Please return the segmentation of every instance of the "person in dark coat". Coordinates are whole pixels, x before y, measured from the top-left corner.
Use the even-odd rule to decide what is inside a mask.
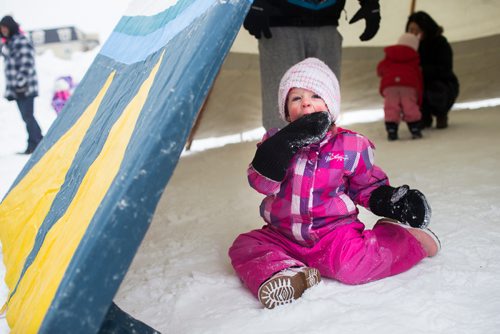
[[[38,94],[38,84],[35,66],[35,55],[34,48],[31,42],[25,35],[20,32],[18,23],[10,16],[5,16],[0,21],[0,31],[1,35],[5,40],[5,44],[2,45],[1,53],[4,58],[4,63],[6,82],[6,89],[4,97],[10,101],[16,101],[28,133],[28,144],[24,154],[31,154],[43,138],[40,127],[34,116],[34,99]]]
[[[246,17],[243,25],[246,30],[258,40],[262,103],[262,120],[265,130],[284,127],[287,123],[280,119],[276,102],[280,80],[286,71],[295,64],[309,57],[319,58],[327,64],[340,79],[342,37],[337,29],[341,13],[347,0],[254,0],[249,12]],[[378,30],[381,18],[379,0],[359,0],[360,8],[353,15],[349,23],[354,23],[361,20],[365,20],[365,29],[359,38],[364,42],[374,37]]]
[[[459,94],[459,83],[457,78],[453,71],[453,52],[451,47],[447,40],[443,35],[443,28],[437,24],[430,15],[422,11],[418,11],[409,16],[406,26],[406,31],[417,35],[420,39],[419,52],[421,65],[423,74],[424,86],[422,109],[422,123],[423,127],[431,127],[433,122],[433,115],[436,119],[436,128],[441,129],[448,127],[448,115],[450,110]]]

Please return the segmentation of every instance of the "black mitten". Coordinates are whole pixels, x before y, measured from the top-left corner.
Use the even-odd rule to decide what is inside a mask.
[[[378,31],[380,24],[381,17],[380,14],[380,8],[378,0],[359,0],[360,5],[361,7],[355,14],[349,22],[351,24],[356,22],[362,19],[365,19],[366,25],[364,32],[359,37],[361,41],[365,41],[369,40],[375,36]]]
[[[266,2],[266,0],[255,0],[250,9],[245,19],[243,24],[244,28],[248,30],[250,34],[259,39],[260,39],[263,33],[265,38],[272,38],[271,32],[269,26],[269,19],[270,13],[272,9]]]
[[[431,215],[431,209],[424,195],[419,191],[415,189],[410,189],[408,185],[404,185],[397,188],[384,185],[374,190],[371,195],[369,202],[370,209],[374,214],[385,217],[395,219],[403,223],[409,224],[410,226],[420,228],[425,227],[429,224]]]
[[[257,172],[275,181],[281,181],[284,179],[288,165],[294,154],[301,148],[313,143],[319,142],[326,134],[332,123],[331,117],[329,112],[316,112],[304,116],[288,125],[282,129],[259,145],[253,160],[252,165]]]

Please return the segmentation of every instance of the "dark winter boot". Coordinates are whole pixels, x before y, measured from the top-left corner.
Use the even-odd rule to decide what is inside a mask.
[[[394,122],[385,122],[386,129],[388,134],[388,139],[389,141],[393,141],[398,139],[398,124]]]
[[[448,119],[447,115],[442,115],[444,116],[437,116],[436,121],[436,128],[439,129],[443,129],[448,127]]]
[[[419,121],[415,122],[413,122],[407,123],[408,127],[408,128],[412,136],[412,139],[418,139],[422,138],[421,127],[421,125]]]
[[[430,128],[432,127],[433,120],[431,115],[429,114],[431,113],[424,113],[423,111],[422,115],[421,124],[421,129]]]

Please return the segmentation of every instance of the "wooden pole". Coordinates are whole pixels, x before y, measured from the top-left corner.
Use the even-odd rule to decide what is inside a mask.
[[[186,144],[186,149],[188,152],[191,148],[192,142],[194,139],[194,137],[201,121],[203,114],[206,108],[207,103],[211,90],[210,91],[201,108],[199,112],[198,113],[197,117],[188,137]]]
[[[207,105],[209,99],[216,81],[219,74],[217,74],[216,79],[215,77],[214,83],[210,89],[204,101],[202,106],[199,111],[197,117],[188,137],[186,144],[186,149],[188,152],[191,148],[192,142],[201,122],[202,117]]]
[[[415,11],[416,4],[416,0],[412,0],[411,3],[410,11],[410,15],[414,13]]]

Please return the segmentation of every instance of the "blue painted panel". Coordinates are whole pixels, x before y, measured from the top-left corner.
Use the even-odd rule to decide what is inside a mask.
[[[75,108],[65,113],[71,115],[56,122],[42,144],[48,149],[73,124],[88,102],[94,98],[110,70],[117,70],[115,78],[81,147],[69,172],[71,176],[59,194],[39,233],[39,240],[43,243],[43,235],[64,211],[71,200],[84,172],[99,153],[110,129],[127,103],[132,99],[140,85],[164,50],[165,52],[160,68],[140,116],[117,175],[112,186],[101,203],[75,253],[40,329],[40,333],[88,333],[97,332],[117,290],[151,222],[157,204],[166,185],[174,170],[196,116],[242,23],[251,1],[214,1],[203,13],[197,13],[190,24],[158,43],[148,35],[139,36],[137,48],[120,48],[130,50],[131,56],[101,51],[77,89],[68,108]],[[110,45],[118,46],[129,42],[114,36]],[[40,157],[35,155],[26,168],[35,163]],[[169,30],[158,27],[162,34],[169,34]]]

